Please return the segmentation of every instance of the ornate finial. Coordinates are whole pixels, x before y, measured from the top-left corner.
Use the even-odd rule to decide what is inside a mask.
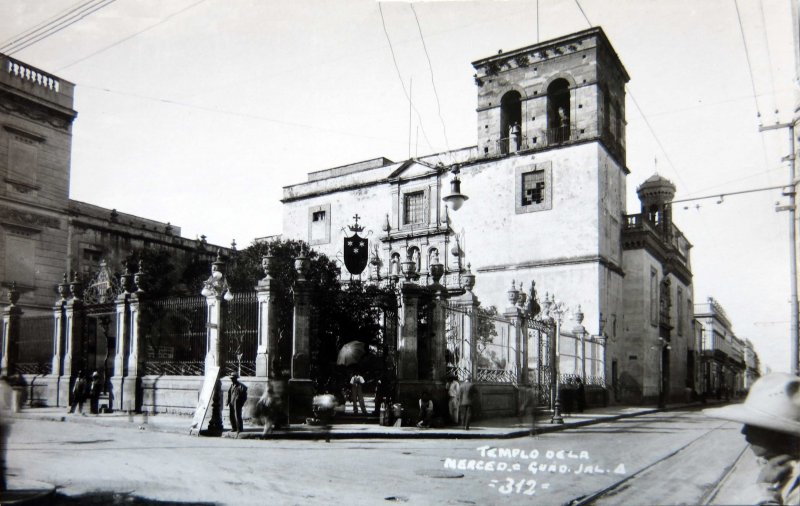
[[[474,288],[476,276],[471,272],[471,263],[467,264],[467,272],[461,275],[461,284],[462,288],[463,288],[469,292]]]
[[[134,283],[137,289],[137,293],[141,293],[145,291],[146,285],[146,273],[144,267],[144,261],[140,259],[138,263],[138,269],[134,276]]]
[[[17,291],[16,282],[17,281],[13,281],[9,290],[8,295],[8,299],[11,305],[11,306],[15,306],[18,301],[20,297],[20,293]]]
[[[584,318],[584,313],[582,312],[581,305],[578,305],[577,310],[577,311],[574,316],[575,316],[575,320],[579,325],[583,323],[582,322]]]
[[[165,227],[165,234],[170,235],[172,235],[173,229],[173,228],[170,222],[167,222],[166,226]]]
[[[69,288],[68,277],[67,273],[64,273],[62,282],[58,286],[58,292],[62,300],[66,300],[69,294]]]
[[[434,281],[434,284],[438,284],[444,273],[444,266],[439,260],[438,250],[434,250],[429,267],[431,275]]]
[[[269,272],[269,268],[272,258],[273,258],[268,249],[267,250],[267,254],[262,255],[261,264],[262,271],[264,272],[265,276],[263,279],[264,281],[272,279]]]
[[[200,236],[200,241],[203,245],[207,244],[207,236],[203,234],[203,235]]]
[[[128,265],[126,264],[123,272],[120,278],[120,284],[124,292],[124,293],[128,294],[132,292],[133,283],[132,282],[132,277]]]
[[[515,306],[519,295],[519,291],[516,289],[514,280],[512,280],[511,288],[508,290],[507,295],[511,306]]]
[[[362,218],[357,214],[356,213],[353,217],[355,224],[348,227],[351,232],[358,233],[364,230],[363,226],[358,225],[358,220]]]
[[[385,220],[382,229],[383,231],[388,233],[391,229],[390,220],[389,221],[389,216],[387,213],[385,216]]]
[[[110,219],[113,223],[114,222],[118,221],[119,214],[116,209],[112,209],[110,213]]]
[[[294,266],[298,276],[297,281],[307,281],[305,276],[308,270],[309,262],[304,252],[301,251],[300,256],[296,257],[295,260]]]
[[[71,295],[75,299],[80,300],[81,287],[77,271],[73,271],[72,280],[69,285]]]
[[[531,285],[530,292],[528,299],[528,305],[527,309],[531,317],[535,317],[541,312],[541,308],[538,302],[537,297],[535,286],[535,281],[531,281]]]
[[[234,238],[231,243],[231,250],[235,252],[237,250],[237,246],[236,241]]]

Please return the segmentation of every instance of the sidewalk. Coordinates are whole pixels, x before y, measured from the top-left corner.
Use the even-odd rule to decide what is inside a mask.
[[[473,422],[469,431],[457,426],[438,428],[421,429],[414,426],[386,427],[375,424],[337,423],[335,419],[327,432],[320,427],[294,423],[289,430],[277,430],[264,439],[317,439],[321,438],[340,439],[495,439],[523,437],[531,435],[531,420],[529,416],[524,419],[513,417],[479,419]],[[118,412],[95,415],[69,414],[66,408],[23,408],[20,412],[9,414],[9,418],[89,424],[110,427],[125,427],[142,430],[151,430],[190,435],[191,415],[168,414],[164,413],[153,415]],[[541,434],[664,411],[710,407],[712,403],[704,405],[693,403],[689,404],[670,404],[664,409],[653,407],[634,407],[616,406],[587,409],[584,413],[573,413],[563,416],[564,424],[551,424],[551,413],[544,411],[537,412],[536,433]],[[246,425],[245,430],[239,434],[224,432],[223,437],[246,439],[261,438],[262,428],[256,425]],[[207,417],[203,427],[209,423]]]

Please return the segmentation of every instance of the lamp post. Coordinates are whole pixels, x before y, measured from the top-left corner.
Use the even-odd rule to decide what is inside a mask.
[[[561,415],[560,388],[560,330],[563,316],[566,312],[566,308],[563,302],[557,302],[553,293],[548,304],[548,309],[550,314],[550,318],[554,321],[556,330],[555,335],[555,360],[553,366],[553,370],[555,375],[554,388],[554,408],[551,423],[556,424],[563,424],[564,421]]]

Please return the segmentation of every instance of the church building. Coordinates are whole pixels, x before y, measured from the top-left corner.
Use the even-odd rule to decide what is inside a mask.
[[[533,281],[540,299],[549,293],[569,308],[562,325],[567,330],[575,326],[574,315],[582,312],[588,348],[581,356],[600,366],[583,374],[601,378],[610,389],[611,402],[650,402],[683,395],[695,375],[691,372],[693,294],[688,241],[672,222],[670,204],[676,188],[657,174],[639,186],[640,213],[626,214],[626,179],[631,172],[626,163],[625,85],[630,77],[602,29],[595,28],[473,61],[477,99],[476,146],[395,162],[383,157],[311,173],[305,182],[283,188],[283,237],[307,241],[313,248],[333,258],[342,258],[344,236],[355,215],[367,233],[371,230],[368,275],[373,280],[398,274],[399,262],[413,258],[422,283],[430,282],[430,263],[444,263],[446,286],[458,287],[460,276],[470,272],[476,276],[475,291],[483,305],[505,309],[508,289],[514,285],[527,291]],[[445,206],[444,198],[462,193],[469,198],[462,206]],[[576,373],[575,364],[561,359],[561,373]]]

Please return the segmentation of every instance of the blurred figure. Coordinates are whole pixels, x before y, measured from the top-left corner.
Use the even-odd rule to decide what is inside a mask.
[[[475,388],[471,380],[471,375],[460,386],[459,409],[460,421],[463,422],[464,430],[469,430],[472,413],[472,406],[475,393]]]
[[[363,414],[367,415],[364,398],[363,390],[363,386],[365,382],[364,378],[357,372],[354,372],[350,381],[353,406],[354,413],[358,413],[358,406],[360,405]]]
[[[83,406],[87,396],[88,386],[83,371],[79,371],[74,385],[72,391],[72,402],[70,406],[69,413],[73,413],[77,405],[78,408],[78,412],[83,414]]]
[[[0,492],[7,491],[6,474],[6,460],[7,442],[11,428],[11,422],[8,417],[8,413],[12,413],[13,393],[12,388],[7,378],[4,375],[0,380]]]
[[[800,377],[785,373],[774,373],[762,377],[753,384],[744,403],[735,405],[703,410],[704,414],[712,417],[744,423],[742,431],[753,452],[758,459],[761,469],[755,487],[748,491],[749,497],[743,499],[759,504],[800,504]]]
[[[231,381],[231,385],[228,391],[228,399],[226,405],[229,406],[229,414],[232,432],[240,433],[243,429],[242,409],[247,399],[247,387],[238,381],[239,375],[235,372],[230,375]]]
[[[520,425],[524,425],[524,420],[530,413],[531,419],[531,429],[530,436],[536,436],[536,409],[538,405],[538,386],[534,383],[532,383],[529,388],[523,390],[524,394],[524,397],[521,404],[519,414],[519,421]]]
[[[258,401],[255,408],[254,416],[263,426],[262,436],[272,433],[277,428],[281,428],[287,424],[287,417],[282,395],[278,392],[270,385]]]
[[[426,428],[430,427],[433,416],[434,406],[429,394],[427,391],[423,391],[419,400],[419,420],[417,424],[417,428]]]
[[[457,424],[459,423],[459,407],[460,383],[455,375],[450,377],[450,380],[447,385],[448,399],[448,410],[452,423]]]

